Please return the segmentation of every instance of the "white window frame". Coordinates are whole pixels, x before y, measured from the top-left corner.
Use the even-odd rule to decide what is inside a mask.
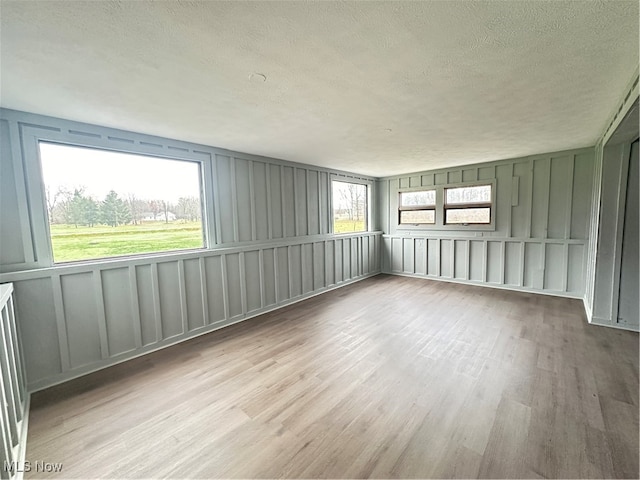
[[[480,180],[471,182],[467,182],[425,186],[409,188],[402,188],[398,190],[396,210],[396,230],[413,230],[422,231],[431,230],[464,231],[495,231],[495,226],[497,210],[496,199],[496,190],[497,182],[494,177],[493,179]],[[484,185],[491,185],[491,214],[490,223],[484,224],[445,224],[445,189],[465,187],[482,186]],[[436,189],[435,224],[400,224],[400,193],[420,191],[427,191]]]
[[[200,169],[200,195],[202,212],[203,246],[200,250],[210,249],[215,243],[215,238],[213,211],[213,183],[211,153],[194,150],[191,146],[182,142],[169,140],[94,126],[83,126],[81,131],[63,128],[52,129],[33,126],[23,126],[23,138],[24,166],[28,195],[30,220],[34,246],[32,267],[43,268],[73,264],[89,264],[102,263],[117,260],[168,255],[194,251],[194,249],[140,253],[66,262],[54,262],[52,246],[46,202],[45,188],[42,171],[39,146],[41,142],[153,157],[164,159],[199,163]]]
[[[331,174],[329,177],[329,190],[328,194],[330,218],[329,219],[329,233],[338,236],[359,234],[373,231],[372,230],[371,220],[373,212],[372,207],[372,198],[373,182],[369,180],[340,175],[338,174]],[[351,183],[366,186],[367,196],[366,200],[367,204],[366,207],[365,230],[356,232],[335,233],[334,228],[333,190],[333,181],[344,183]]]

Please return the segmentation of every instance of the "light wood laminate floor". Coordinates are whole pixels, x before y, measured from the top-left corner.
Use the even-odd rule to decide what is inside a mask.
[[[546,477],[581,478],[638,477],[638,334],[586,325],[581,301],[418,279],[381,275],[33,395],[26,460],[64,463],[58,475],[29,472],[26,478],[160,478],[382,477],[387,478],[535,478]]]

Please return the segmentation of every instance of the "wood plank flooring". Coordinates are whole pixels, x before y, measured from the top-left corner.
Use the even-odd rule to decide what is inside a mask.
[[[638,334],[586,324],[581,301],[411,278],[381,275],[33,395],[26,460],[64,463],[60,473],[27,472],[28,478],[638,478]]]

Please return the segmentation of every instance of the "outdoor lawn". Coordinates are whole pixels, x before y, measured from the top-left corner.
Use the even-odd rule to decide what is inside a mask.
[[[137,225],[120,225],[116,227],[101,225],[92,227],[54,224],[50,226],[54,259],[56,263],[134,254],[199,248],[203,248],[202,222],[192,222],[176,221],[171,223],[159,222],[147,222]]]
[[[361,232],[366,230],[365,223],[364,219],[359,220],[339,219],[334,219],[334,233],[344,233]]]
[[[120,225],[116,227],[98,225],[93,227],[56,224],[50,226],[55,263],[146,253],[202,248],[203,244],[202,226],[200,222],[192,222],[176,221],[167,223],[159,222],[144,222],[138,225]],[[347,233],[366,230],[364,220],[356,221],[345,219],[339,219],[334,222],[334,233]]]

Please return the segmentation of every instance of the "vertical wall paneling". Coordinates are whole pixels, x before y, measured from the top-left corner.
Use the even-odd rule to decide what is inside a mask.
[[[141,265],[135,266],[136,278],[136,297],[138,301],[142,345],[144,346],[155,343],[162,337],[158,335],[158,325],[154,291],[154,283],[152,269],[152,265],[148,265]]]
[[[534,161],[533,182],[533,196],[532,205],[537,206],[532,211],[532,216],[531,235],[536,238],[547,238],[549,203],[550,205],[549,194],[550,188],[551,162],[551,158],[542,158]]]
[[[102,278],[99,270],[93,270],[92,274],[95,298],[96,317],[98,326],[102,358],[105,359],[109,357],[109,344],[107,332],[107,324],[105,312],[104,298],[103,294],[104,290],[102,283]]]
[[[96,269],[93,273],[96,286],[96,299],[99,313],[102,310],[105,319],[104,336],[106,340],[103,352],[103,358],[118,355],[136,349],[138,341],[134,318],[132,312],[132,306],[130,276],[130,269],[126,267],[101,270]]]
[[[282,167],[278,165],[269,164],[269,181],[268,181],[270,196],[270,238],[281,238],[284,236],[283,223],[283,197],[284,193],[282,191]]]
[[[552,157],[550,160],[549,185],[547,224],[549,238],[565,238],[566,227],[570,227],[570,222],[567,222],[569,205],[567,204],[567,200],[572,189],[573,176],[569,167],[572,160],[572,156],[563,156],[559,157]]]
[[[239,224],[238,193],[236,169],[236,160],[234,157],[230,157],[230,169],[229,173],[230,195],[231,211],[233,231],[233,242],[237,242],[240,241],[239,230]]]
[[[216,165],[217,187],[213,190],[217,200],[218,208],[216,227],[220,232],[219,239],[219,243],[231,243],[237,241],[237,217],[235,203],[233,196],[233,191],[235,190],[231,157],[224,155],[216,155]]]
[[[69,340],[67,334],[65,320],[64,304],[63,300],[60,274],[55,274],[51,276],[51,280],[53,293],[53,298],[57,329],[61,367],[63,372],[70,370],[71,366],[69,344]]]
[[[328,232],[324,227],[323,223],[323,219],[329,217],[324,200],[322,192],[322,172],[316,172],[317,182],[317,222],[317,234],[324,234]]]
[[[266,213],[260,209],[258,215],[265,219],[267,227],[266,232],[266,239],[273,239],[273,211],[271,187],[271,176],[270,172],[271,168],[271,164],[264,164],[255,162],[256,168],[262,168],[263,172],[265,193],[265,200],[264,205],[266,205]],[[263,239],[259,234],[257,238],[261,240]],[[258,226],[258,232],[262,231],[261,230],[260,226]]]
[[[277,286],[277,282],[276,275],[277,275],[275,259],[275,249],[271,248],[269,249],[261,249],[260,251],[262,255],[262,263],[261,267],[263,272],[264,280],[262,287],[264,292],[264,306],[267,307],[277,304],[277,294],[276,290]]]
[[[484,270],[485,252],[485,241],[471,240],[469,250],[469,281],[481,282],[484,281],[484,276],[485,268]]]
[[[337,238],[334,242],[334,267],[335,283],[340,284],[343,280],[343,244],[342,246],[343,238]]]
[[[64,320],[68,342],[70,363],[72,368],[76,368],[102,360],[103,354],[103,340],[101,336],[101,328],[96,309],[93,278],[93,272],[90,270],[86,272],[60,276],[61,283],[62,299],[64,306]]]
[[[203,294],[207,290],[203,290],[206,280],[200,259],[188,259],[181,262],[182,264],[181,270],[183,275],[184,281],[181,287],[181,293],[184,297],[184,306],[183,329],[186,332],[196,330],[203,327],[207,324],[207,308],[205,304]]]
[[[205,258],[201,256],[198,260],[199,271],[200,281],[200,293],[202,302],[201,306],[202,310],[202,314],[203,326],[207,325],[211,323],[212,319],[209,314],[209,302],[208,289]]]
[[[566,282],[566,270],[564,256],[564,247],[562,244],[552,243],[546,243],[543,250],[544,256],[544,288],[548,290],[557,291],[564,291],[564,285]]]
[[[180,333],[184,333],[189,331],[188,320],[187,306],[186,289],[186,281],[185,274],[184,261],[180,259],[177,263],[178,273],[178,280],[180,313],[180,317],[182,329]]]
[[[289,253],[289,247],[277,247],[278,257],[277,271],[278,273],[278,282],[276,283],[278,290],[278,302],[282,302],[291,297],[290,289],[289,260],[288,261]]]
[[[234,318],[244,313],[243,298],[243,292],[244,288],[242,284],[241,275],[240,253],[228,253],[223,255],[224,279],[223,285],[225,288],[225,292],[227,300],[228,310],[228,318]]]
[[[183,329],[182,312],[182,302],[180,292],[180,285],[179,266],[177,261],[163,262],[157,264],[158,292],[158,299],[160,310],[162,338],[167,339],[184,333]]]
[[[264,261],[264,250],[260,249],[257,253],[258,253],[258,272],[259,292],[260,302],[259,304],[260,308],[264,308],[266,305],[265,299],[266,295],[265,290],[265,284]]]
[[[531,212],[531,191],[532,169],[530,162],[520,162],[513,165],[512,189],[511,220],[510,236],[518,238],[530,238]]]
[[[568,250],[569,248],[568,257],[569,259],[567,273],[567,292],[578,293],[578,294],[584,290],[584,282],[585,278],[584,271],[584,256],[585,246],[578,244],[568,244]]]
[[[299,208],[295,201],[296,199],[294,167],[282,166],[282,173],[281,183],[282,193],[283,234],[284,237],[290,237],[297,236],[297,215]]]
[[[255,185],[254,162],[248,160],[249,180],[250,211],[251,240],[255,241],[257,237],[256,230],[257,232],[256,217],[256,196],[257,194]]]
[[[466,280],[468,279],[468,240],[454,240],[454,247],[451,252],[452,257],[451,260],[453,267],[453,273],[455,278]]]
[[[238,276],[240,296],[241,311],[239,313],[244,314],[248,311],[247,302],[247,283],[248,281],[246,268],[245,259],[247,252],[240,252],[238,255]]]
[[[522,244],[519,242],[504,242],[504,272],[503,283],[507,285],[516,286],[522,286],[521,263],[521,256]]]
[[[307,215],[306,201],[299,203],[298,202],[304,198],[304,194],[303,181],[306,185],[306,177],[304,169],[294,168],[292,169],[293,179],[293,199],[295,214],[293,219],[294,223],[294,236],[306,235],[306,213]]]
[[[130,309],[130,313],[133,331],[135,346],[135,348],[141,348],[143,344],[142,339],[142,322],[140,314],[140,310],[139,299],[137,289],[137,282],[136,267],[132,265],[128,266],[129,286]]]
[[[301,265],[302,287],[302,294],[306,295],[314,290],[314,281],[315,277],[314,268],[314,252],[313,243],[303,243],[301,246]]]
[[[575,154],[568,157],[568,163],[567,184],[571,187],[566,189],[565,193],[566,195],[566,201],[565,199],[566,206],[564,222],[564,238],[567,239],[571,238],[572,213],[573,209],[572,201],[573,201],[574,186],[573,182],[575,177],[574,173],[575,169]],[[568,243],[567,246],[568,251]]]
[[[279,259],[278,248],[274,248],[273,251],[274,278],[274,289],[275,303],[277,303],[282,297],[281,289],[280,285],[279,264]]]
[[[573,185],[571,205],[571,213],[570,234],[568,238],[586,240],[589,236],[588,228],[589,226],[591,201],[590,194],[592,189],[588,187],[593,183],[593,179],[595,175],[594,168],[594,159],[592,155],[578,154],[574,157],[573,180]]]
[[[496,241],[487,241],[487,282],[491,283],[502,284],[503,266],[503,261],[502,242]]]

